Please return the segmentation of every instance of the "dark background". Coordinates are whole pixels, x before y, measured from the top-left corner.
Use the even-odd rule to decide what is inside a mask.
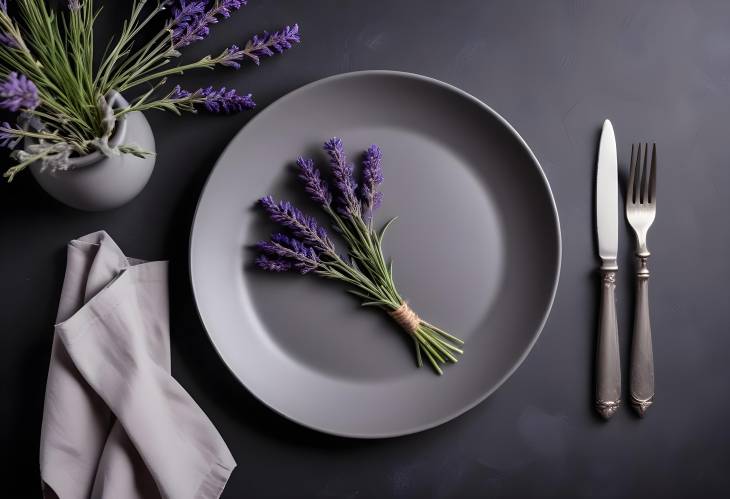
[[[83,213],[61,206],[42,192],[28,173],[19,175],[11,185],[0,185],[0,368],[4,498],[37,498],[39,431],[52,328],[64,270],[66,241],[105,228],[130,256],[171,260],[173,373],[220,429],[239,465],[222,497],[386,498],[391,497],[727,497],[730,492],[730,361],[730,294],[729,168],[730,78],[730,4],[726,1],[459,1],[251,0],[250,5],[214,28],[212,37],[185,52],[189,58],[242,42],[256,32],[299,21],[304,42],[285,55],[242,69],[189,74],[177,81],[190,88],[213,83],[253,92],[261,109],[290,90],[327,75],[361,69],[396,69],[424,74],[454,84],[488,103],[514,125],[540,160],[555,194],[563,236],[563,269],[553,311],[539,341],[525,363],[497,393],[463,417],[425,433],[390,440],[360,441],[332,437],[301,428],[268,410],[243,389],[217,358],[197,317],[187,275],[187,246],[192,213],[204,182],[222,148],[256,112],[227,116],[148,113],[157,139],[158,163],[149,185],[132,204],[104,214]],[[624,178],[632,140],[656,140],[659,154],[658,215],[649,240],[657,398],[646,419],[640,420],[625,406],[606,424],[592,410],[592,369],[598,289],[592,219],[592,193],[598,133],[606,116],[614,122]],[[620,271],[617,292],[623,365],[627,367],[633,294],[630,232],[620,226]],[[108,10],[99,23],[98,38],[105,42],[117,25],[126,2],[106,2]]]

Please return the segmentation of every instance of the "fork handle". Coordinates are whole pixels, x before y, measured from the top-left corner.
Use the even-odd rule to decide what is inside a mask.
[[[621,402],[621,376],[615,296],[616,267],[601,267],[601,296],[596,357],[596,409],[601,416],[608,420],[616,412]]]
[[[637,254],[637,264],[636,297],[630,369],[630,396],[632,405],[639,415],[643,417],[646,411],[653,403],[654,393],[654,370],[649,305],[648,286],[650,273],[647,266],[648,253]]]

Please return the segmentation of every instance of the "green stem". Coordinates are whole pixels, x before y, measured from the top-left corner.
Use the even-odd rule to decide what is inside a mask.
[[[132,82],[128,82],[121,85],[120,92],[149,81],[163,78],[170,75],[181,74],[186,70],[203,68],[212,69],[217,63],[217,59],[213,59],[209,55],[198,61],[189,64],[177,66],[142,77]]]

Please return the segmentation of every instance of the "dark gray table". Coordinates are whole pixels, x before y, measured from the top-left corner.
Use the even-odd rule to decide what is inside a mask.
[[[193,211],[204,181],[222,148],[254,112],[227,117],[148,113],[158,140],[158,165],[149,186],[133,203],[115,211],[93,215],[65,208],[46,197],[27,174],[0,188],[0,353],[2,447],[6,456],[3,497],[21,498],[38,496],[37,447],[52,326],[64,269],[66,241],[94,230],[105,228],[131,256],[171,260],[173,373],[220,429],[239,464],[223,498],[305,497],[377,498],[400,497],[727,497],[730,492],[730,361],[729,229],[730,153],[727,136],[730,119],[730,5],[725,1],[518,1],[251,1],[251,5],[215,29],[213,38],[190,48],[189,56],[241,42],[256,31],[299,21],[305,42],[284,56],[240,71],[191,74],[180,80],[190,88],[210,82],[253,91],[261,108],[288,91],[320,77],[356,69],[387,68],[421,73],[452,83],[482,99],[509,120],[531,146],[549,178],[560,213],[564,247],[562,276],[552,315],[528,360],[493,397],[457,420],[422,434],[382,441],[345,440],[308,431],[270,412],[239,386],[216,356],[195,313],[187,272],[188,234]],[[605,117],[614,121],[624,178],[632,140],[656,140],[659,153],[658,217],[650,235],[657,398],[645,421],[624,408],[607,424],[592,413],[592,362],[597,303],[596,263],[592,233],[592,187],[598,132]],[[627,367],[633,294],[629,230],[622,224],[618,305],[623,365]],[[109,11],[101,26],[114,24]]]

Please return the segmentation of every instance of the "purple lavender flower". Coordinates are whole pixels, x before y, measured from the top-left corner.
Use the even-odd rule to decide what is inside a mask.
[[[175,4],[172,10],[173,17],[167,23],[168,28],[178,27],[183,24],[188,24],[204,14],[209,0],[179,0],[179,2],[175,2],[174,0],[169,0],[169,3]]]
[[[243,51],[235,44],[224,51],[223,57],[220,63],[221,65],[231,67],[235,69],[239,69],[241,65],[238,61],[242,60],[243,56]]]
[[[338,210],[344,215],[349,217],[360,212],[360,204],[356,195],[357,185],[354,179],[353,173],[354,167],[352,163],[348,163],[344,151],[341,139],[336,136],[324,143],[324,149],[327,153],[330,159],[330,163],[335,180],[335,183],[341,195],[339,200],[341,205]]]
[[[168,28],[172,30],[173,47],[176,49],[187,46],[196,41],[202,40],[208,36],[210,31],[209,25],[219,23],[219,17],[228,18],[235,11],[246,5],[247,0],[220,0],[212,5],[214,6],[206,11],[209,1],[198,1],[180,0],[179,7],[173,8],[173,18],[168,24]]]
[[[367,149],[363,163],[362,178],[362,183],[360,191],[360,198],[364,217],[369,221],[372,217],[373,213],[379,206],[382,200],[382,193],[377,190],[377,186],[382,183],[383,179],[382,164],[382,154],[378,146],[374,144]]]
[[[236,11],[247,4],[247,0],[219,0],[218,4],[208,13],[217,16],[221,16],[226,19],[230,17],[234,11]]]
[[[297,164],[300,170],[299,177],[304,183],[305,190],[315,202],[323,206],[330,206],[332,199],[331,194],[325,181],[321,178],[319,170],[314,165],[314,160],[298,157]]]
[[[240,60],[247,56],[250,59],[258,66],[262,57],[270,57],[278,53],[282,53],[286,50],[291,48],[293,44],[300,42],[299,28],[297,23],[292,26],[286,26],[280,30],[273,33],[264,32],[263,34],[253,36],[246,44],[243,50],[234,45],[228,51],[231,57]]]
[[[270,195],[260,199],[259,201],[274,222],[278,223],[291,231],[294,235],[313,247],[317,252],[329,252],[334,251],[334,246],[329,238],[325,229],[320,226],[314,218],[306,215],[287,201],[281,201],[277,204]]]
[[[37,88],[33,82],[27,79],[25,75],[19,75],[15,72],[11,72],[5,82],[0,83],[0,97],[4,100],[0,100],[0,107],[16,112],[22,108],[29,109],[33,109],[40,104]]]
[[[69,0],[68,3],[68,8],[71,10],[80,10],[81,6],[81,4],[80,0]]]
[[[15,38],[10,35],[9,34],[4,32],[0,32],[0,44],[13,48],[18,48],[19,46]]]
[[[11,35],[5,32],[0,32],[0,44],[13,48],[19,48],[19,44],[15,38]],[[7,0],[0,0],[0,10],[6,14],[7,14]]]
[[[191,94],[189,91],[182,89],[180,85],[176,85],[169,97],[170,99],[177,100],[188,98]]]
[[[228,113],[235,112],[239,112],[245,109],[251,109],[255,107],[255,103],[251,94],[239,95],[235,89],[226,89],[226,86],[216,90],[212,87],[203,88],[190,92],[177,85],[170,94],[169,98],[173,100],[179,100],[188,99],[192,104],[203,103],[205,107],[208,111],[216,113],[223,112]]]
[[[286,262],[291,262],[291,267],[304,274],[316,269],[319,264],[319,257],[313,248],[307,246],[299,240],[292,238],[280,233],[273,234],[270,241],[260,241],[256,246],[265,255],[279,257]]]
[[[204,16],[208,0],[198,1],[194,1],[180,0],[179,4],[172,8],[173,17],[167,24],[168,29],[172,29],[172,35],[173,45],[176,47],[188,45],[194,41],[202,39],[199,33],[192,31],[197,25],[199,21]],[[199,25],[198,30],[203,29]]]
[[[223,112],[228,113],[235,112],[239,112],[245,109],[251,109],[256,106],[251,94],[243,95],[238,95],[235,89],[227,90],[225,86],[218,90],[208,87],[202,90],[202,95],[205,97],[204,104],[207,110],[216,113]]]
[[[5,147],[11,149],[15,148],[22,138],[20,135],[11,132],[8,130],[15,130],[8,122],[2,122],[0,125],[0,147]]]
[[[282,258],[278,258],[272,259],[264,255],[261,255],[256,258],[255,263],[258,267],[264,270],[276,272],[282,272],[289,271],[292,267],[291,262],[286,260]]]

